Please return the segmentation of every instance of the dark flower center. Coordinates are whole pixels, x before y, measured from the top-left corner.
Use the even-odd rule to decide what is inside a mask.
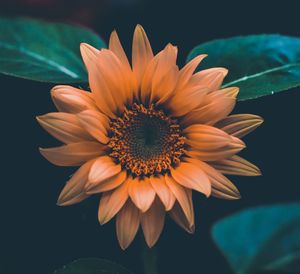
[[[161,110],[156,110],[153,104],[147,108],[140,104],[133,104],[132,108],[124,111],[123,116],[112,121],[110,127],[112,134],[109,144],[111,151],[110,155],[126,169],[132,174],[136,176],[147,176],[155,174],[164,174],[173,166],[177,165],[180,161],[181,156],[184,154],[184,138],[181,134],[181,130],[176,120],[169,117]]]

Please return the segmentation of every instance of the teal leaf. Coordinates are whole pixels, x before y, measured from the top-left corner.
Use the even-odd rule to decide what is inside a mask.
[[[79,259],[65,266],[64,266],[60,269],[55,271],[53,274],[131,274],[133,273],[118,264],[108,261],[108,260],[93,258],[86,258],[84,259]]]
[[[188,56],[187,62],[200,54],[206,53],[209,56],[198,66],[202,69],[213,67],[225,67],[229,69],[229,73],[224,82],[224,87],[236,86],[240,87],[239,100],[245,100],[252,99],[286,90],[300,85],[300,39],[286,36],[269,34],[271,35],[256,35],[236,37],[225,39],[216,40],[202,44],[193,49]]]
[[[90,44],[97,48],[105,47],[105,44],[97,34],[85,28],[61,23],[51,23],[37,20],[22,18],[0,18],[0,72],[7,75],[14,76],[37,81],[56,83],[64,83],[87,82],[87,75],[86,70],[80,55],[80,43],[83,42]]]
[[[259,271],[287,271],[296,273],[300,273],[300,203],[294,203],[292,204],[274,205],[251,208],[232,215],[218,222],[213,226],[212,233],[215,242],[226,258],[236,274],[246,274],[255,273]]]

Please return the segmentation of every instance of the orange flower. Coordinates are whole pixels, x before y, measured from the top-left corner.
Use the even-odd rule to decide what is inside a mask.
[[[40,124],[52,135],[65,144],[60,147],[41,149],[42,155],[52,163],[61,166],[81,166],[66,184],[59,197],[58,204],[62,206],[78,203],[93,194],[102,193],[99,208],[99,224],[105,224],[115,216],[118,241],[123,249],[127,248],[134,238],[141,224],[149,248],[154,245],[163,229],[166,211],[183,228],[190,233],[194,232],[194,214],[192,200],[192,190],[199,191],[208,197],[213,196],[226,199],[236,199],[240,197],[238,190],[223,174],[230,174],[250,176],[260,175],[259,169],[247,161],[235,155],[245,147],[245,143],[239,139],[262,124],[262,118],[251,114],[232,115],[228,116],[234,107],[239,88],[233,87],[221,89],[222,82],[227,73],[225,68],[212,68],[193,73],[205,55],[199,55],[180,70],[176,66],[177,47],[169,44],[154,57],[148,39],[142,27],[138,25],[134,33],[132,52],[132,68],[127,59],[116,32],[112,32],[109,43],[109,49],[98,50],[87,44],[81,44],[81,53],[88,72],[91,93],[69,86],[55,86],[52,91],[53,101],[60,112],[46,114],[37,118]]]

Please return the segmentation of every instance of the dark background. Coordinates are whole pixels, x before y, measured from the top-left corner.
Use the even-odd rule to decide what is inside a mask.
[[[78,205],[61,208],[56,206],[56,198],[73,169],[55,167],[42,158],[38,151],[39,146],[46,147],[58,144],[55,140],[42,130],[35,120],[35,116],[55,110],[50,98],[49,91],[52,85],[22,80],[0,75],[1,103],[1,205],[0,274],[49,274],[62,265],[81,257],[95,257],[106,258],[119,263],[130,269],[136,274],[143,274],[140,259],[140,235],[125,252],[119,248],[116,237],[114,220],[102,227],[98,224],[97,215],[99,197],[95,196]],[[117,29],[126,49],[130,49],[133,29],[137,23],[141,23],[147,31],[155,51],[161,49],[166,43],[171,42],[179,46],[179,62],[182,66],[189,51],[198,44],[213,39],[240,35],[266,33],[278,33],[300,37],[299,18],[299,9],[295,1],[270,1],[263,5],[261,1],[241,1],[237,2],[223,1],[157,1],[120,0],[108,1],[18,0],[2,1],[0,3],[0,15],[23,15],[58,21],[81,23],[94,29],[107,41],[109,34],[113,29]],[[236,113],[253,113],[263,116],[266,122],[255,132],[245,138],[248,147],[240,154],[258,165],[262,170],[264,176],[251,178],[239,177],[232,178],[241,191],[242,199],[238,201],[219,200],[214,198],[206,199],[199,195],[194,195],[194,204],[196,212],[196,233],[192,235],[187,234],[171,221],[167,220],[163,233],[156,246],[159,256],[159,274],[174,273],[228,274],[232,273],[227,263],[212,241],[210,231],[214,222],[227,215],[247,207],[266,204],[299,200],[299,138],[300,90],[295,89],[290,91],[256,100],[239,103],[235,109]]]

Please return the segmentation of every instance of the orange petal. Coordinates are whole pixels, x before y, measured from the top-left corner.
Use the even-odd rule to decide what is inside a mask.
[[[141,88],[141,99],[143,103],[147,103],[151,104],[154,100],[158,100],[162,95],[166,96],[168,94],[175,88],[176,80],[171,82],[169,78],[173,78],[174,71],[178,71],[176,69],[177,47],[175,47],[170,44],[168,44],[165,49],[159,52],[150,62],[146,69],[142,79]]]
[[[164,226],[165,214],[165,210],[162,204],[158,198],[156,198],[153,203],[149,210],[144,213],[141,214],[141,224],[145,238],[147,244],[150,248],[154,246],[154,245],[157,241],[162,231]]]
[[[167,185],[164,177],[164,176],[159,175],[161,176],[154,177],[150,177],[150,182],[157,195],[158,195],[161,201],[164,205],[165,206],[165,210],[170,210],[173,206],[175,201],[175,197],[174,195]]]
[[[166,184],[167,184],[171,191],[172,191],[178,202],[183,211],[183,214],[189,225],[187,226],[192,227],[194,224],[194,212],[192,198],[192,191],[180,185],[171,177],[169,175],[165,175]],[[175,203],[173,208],[174,208],[177,203]]]
[[[123,250],[127,248],[130,245],[134,238],[138,230],[140,222],[140,215],[139,211],[133,203],[129,200],[127,202],[118,214],[117,217],[116,221],[116,225],[117,237],[120,245]]]
[[[47,160],[56,165],[61,166],[78,166],[84,163],[89,160],[105,154],[105,147],[99,143],[93,142],[80,142],[78,143],[73,143],[65,145],[59,147],[49,148],[40,148],[41,153]]]
[[[137,178],[133,179],[132,180],[129,185],[129,195],[131,198],[134,204],[143,212],[147,211],[150,207],[154,200],[155,196],[155,192],[150,183],[149,178],[145,177],[147,178],[141,179]]]
[[[93,159],[80,167],[66,184],[59,197],[58,200],[57,204],[61,206],[71,205],[80,202],[88,197],[90,196],[86,194],[84,190],[84,185],[86,184],[88,175],[90,168],[93,163]]]
[[[103,114],[98,111],[92,110],[86,110],[77,114],[77,116],[81,124],[86,130],[92,136],[101,143],[106,144],[109,142],[108,132],[107,131],[109,128],[109,120],[107,116]]]
[[[142,79],[147,66],[153,57],[153,54],[150,43],[146,34],[142,26],[138,25],[137,25],[135,29],[134,34],[132,48],[132,61],[133,71],[135,75],[135,77],[138,83],[138,86],[142,85],[141,84]]]
[[[231,199],[238,199],[240,198],[240,194],[238,190],[230,180],[224,176],[218,171],[211,166],[201,161],[195,159],[187,158],[186,159],[187,161],[193,163],[198,166],[206,173],[209,178],[212,185],[212,194],[213,196],[217,196],[218,198]]]
[[[115,56],[113,52],[109,50],[103,49],[101,51],[95,52],[95,49],[89,45],[85,44],[81,44],[81,53],[86,66],[88,71],[89,83],[97,105],[101,111],[110,117],[115,119],[115,113],[119,111],[123,111],[125,102],[123,86],[124,80],[124,76],[122,72],[122,68],[119,59]]]
[[[210,196],[211,192],[211,185],[209,180],[206,174],[197,166],[191,163],[189,163],[181,162],[179,166],[175,168],[171,168],[171,174],[174,180],[178,183],[187,188],[196,190],[202,193],[208,197]]]
[[[201,85],[207,87],[209,92],[215,91],[220,89],[223,81],[228,72],[228,70],[224,68],[218,67],[214,68],[212,68],[200,71],[193,75],[191,81],[197,83],[197,85]]]
[[[119,211],[123,206],[128,199],[128,184],[126,181],[117,188],[113,190],[106,192],[103,193],[100,201],[98,213],[98,218],[101,225],[102,225],[110,221]]]
[[[195,148],[198,150],[210,151],[216,149],[223,147],[230,144],[231,140],[231,139],[230,135],[229,135],[223,131],[211,126],[198,124],[194,124],[184,129],[185,137],[186,135],[187,139],[185,142],[193,148]]]
[[[63,113],[55,112],[57,113],[49,113],[45,115],[39,116],[38,115],[37,120],[44,129],[50,134],[57,139],[66,144],[84,141],[93,140],[93,138],[84,130],[75,114]]]
[[[235,137],[231,136],[231,140],[230,144],[220,148],[208,150],[199,150],[195,147],[190,149],[191,150],[186,150],[186,154],[192,158],[196,158],[203,161],[215,161],[228,158],[231,157],[236,154],[244,148],[245,148],[245,144],[239,139]]]
[[[88,191],[87,192],[86,190],[87,194],[92,194],[104,192],[114,189],[120,185],[125,181],[127,176],[127,172],[125,171],[121,171],[121,172],[111,177],[110,177],[103,181],[97,184],[92,184]]]
[[[124,81],[127,82],[123,88],[126,93],[126,96],[128,100],[128,103],[132,103],[133,95],[137,93],[137,84],[127,57],[121,44],[118,36],[116,31],[112,31],[109,42],[109,48],[119,59],[120,60],[124,76]]]
[[[186,126],[193,124],[207,124],[211,125],[229,115],[233,109],[236,103],[236,96],[238,93],[238,88],[233,87],[227,89],[219,90],[209,93],[204,99],[200,106],[187,113],[182,119],[182,123]]]
[[[51,91],[51,93],[52,99],[55,105],[60,112],[75,113],[88,109],[92,109],[96,110],[97,109],[91,93],[86,91],[81,90],[70,86],[62,85],[58,85],[60,86],[55,86]]]
[[[192,225],[187,219],[187,218],[182,209],[178,203],[175,203],[174,207],[173,208],[169,213],[171,218],[181,227],[189,233],[194,233],[195,229],[195,225],[193,220]]]
[[[180,70],[177,85],[176,90],[181,90],[190,80],[194,72],[202,60],[208,55],[204,54],[201,54],[203,55],[199,55],[193,59],[188,63]]]
[[[229,134],[240,138],[246,135],[254,130],[263,123],[263,119],[259,116],[250,114],[234,114],[236,115],[231,115],[218,122],[215,126],[223,130]]]
[[[103,156],[98,158],[97,158],[93,165],[92,166],[89,175],[89,181],[86,185],[86,190],[88,191],[94,187],[95,187],[95,185],[100,183],[105,180],[121,172],[121,166],[114,163],[114,162],[111,157],[107,156]]]
[[[244,176],[260,176],[261,172],[258,167],[246,160],[236,155],[230,158],[221,160],[214,162],[211,163],[212,166],[222,173],[226,174]]]

